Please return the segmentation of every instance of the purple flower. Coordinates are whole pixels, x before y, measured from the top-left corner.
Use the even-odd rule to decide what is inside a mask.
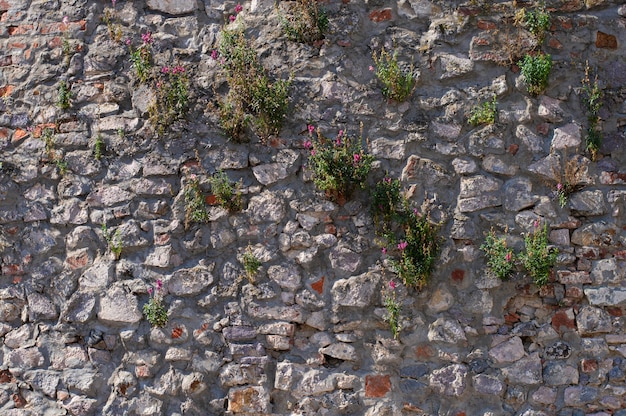
[[[534,222],[534,228],[538,228],[539,226],[539,219],[536,219]]]
[[[229,17],[229,21],[232,22],[233,22],[237,19],[236,18],[234,15],[230,15]]]
[[[374,71],[374,67],[371,65],[370,64],[369,68],[368,68],[370,72],[373,72]]]
[[[395,290],[396,286],[396,283],[392,280],[389,281],[389,287],[392,289],[390,290]]]
[[[240,13],[243,9],[242,5],[239,3],[238,3],[235,8],[235,13]]]
[[[382,180],[387,184],[391,184],[392,180],[391,178],[387,177],[386,177]]]
[[[162,287],[162,282],[159,278],[156,282],[156,285],[157,291],[161,291]]]
[[[149,44],[153,43],[153,39],[150,31],[147,32],[141,35],[142,40],[144,44]]]
[[[353,157],[353,162],[354,164],[358,164],[359,160],[360,162],[361,156],[358,154],[354,154]]]
[[[211,57],[213,60],[217,60],[218,54],[217,50],[214,49],[211,53]]]
[[[400,251],[403,251],[408,245],[409,244],[405,241],[401,241],[403,242],[400,242],[397,246]]]
[[[386,255],[387,253],[387,249],[386,247],[382,247],[382,248],[381,250],[383,255]]]
[[[310,135],[311,134],[314,132],[315,128],[313,125],[308,125],[308,127],[307,127]]]
[[[116,4],[116,0],[112,0],[112,7],[115,7]]]
[[[316,152],[314,149],[312,150],[311,151],[311,156],[315,156]]]

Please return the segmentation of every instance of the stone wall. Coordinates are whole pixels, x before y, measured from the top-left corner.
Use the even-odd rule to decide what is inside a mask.
[[[328,12],[331,32],[315,46],[292,43],[282,35],[274,0],[244,1],[234,24],[243,24],[271,76],[293,79],[289,115],[279,137],[239,144],[227,140],[219,127],[214,105],[226,87],[219,61],[211,58],[221,30],[237,3],[219,0],[66,1],[0,0],[0,161],[0,234],[1,256],[0,297],[0,407],[2,415],[219,415],[223,414],[392,415],[626,415],[626,333],[623,329],[626,298],[626,62],[626,8],[617,0],[546,0],[552,19],[543,50],[552,55],[554,66],[545,95],[530,97],[503,43],[510,27],[512,4],[499,2],[332,0],[321,2]],[[361,124],[376,160],[369,184],[387,175],[399,178],[416,208],[428,201],[433,219],[442,222],[443,247],[434,273],[423,291],[397,288],[402,304],[400,339],[392,339],[380,294],[392,277],[375,237],[367,190],[359,191],[342,206],[326,200],[312,184],[304,143],[309,123],[331,136],[341,129],[357,133]],[[157,67],[181,62],[190,74],[192,106],[185,120],[158,137],[147,117],[152,91],[134,77],[124,39],[135,41],[151,31]],[[488,271],[480,246],[492,228],[518,250],[536,220],[550,227],[550,241],[559,249],[558,264],[549,284],[539,289],[522,270],[504,282]],[[185,227],[184,186],[193,173],[208,193],[208,177],[219,169],[242,184],[244,210],[233,215],[213,204],[209,222]],[[373,72],[371,52],[395,47],[403,63],[416,65],[417,88],[407,103],[386,102]],[[580,93],[586,60],[596,73],[604,94],[600,117],[603,141],[596,161],[584,151],[587,117]],[[164,328],[152,328],[140,312],[157,280],[162,280],[169,321]],[[471,127],[466,120],[471,107],[496,94],[499,118],[494,126]],[[582,172],[564,209],[557,204],[556,187],[570,159]],[[254,285],[242,278],[241,256],[248,246],[263,263]],[[119,229],[123,249],[118,260],[110,251],[101,224],[110,236]],[[71,108],[63,110],[56,103],[62,81],[71,90]],[[102,18],[111,9],[112,29],[121,31],[117,42]],[[93,156],[97,137],[106,145],[101,159]]]

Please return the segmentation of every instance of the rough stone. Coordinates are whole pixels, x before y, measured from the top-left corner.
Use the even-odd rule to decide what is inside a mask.
[[[472,377],[474,388],[478,393],[494,395],[498,395],[502,394],[505,390],[505,384],[499,379],[497,377],[483,374],[479,374]]]
[[[510,339],[499,344],[489,350],[489,356],[493,359],[496,364],[512,363],[524,357],[525,353],[524,347],[520,337],[515,336]]]
[[[508,382],[513,384],[528,385],[540,384],[542,381],[542,366],[540,358],[537,354],[533,354],[517,361],[509,366],[502,368],[502,372]]]
[[[429,341],[433,342],[437,341],[447,343],[456,344],[460,341],[466,341],[467,339],[464,331],[458,321],[457,321],[442,317],[438,319],[429,326],[428,337]]]
[[[137,298],[131,294],[127,294],[122,287],[116,285],[107,290],[104,296],[101,298],[97,315],[100,320],[113,325],[120,325],[133,324],[138,322],[142,319],[142,315],[138,308]]]
[[[450,396],[460,396],[465,390],[466,386],[467,366],[460,364],[455,364],[435,370],[431,374],[429,380],[431,388],[438,393]]]
[[[337,306],[356,307],[364,307],[370,304],[378,288],[379,277],[371,273],[366,273],[361,275],[352,277],[348,279],[342,279],[335,282],[331,290],[333,301]]]
[[[594,191],[587,191],[577,192],[569,196],[569,207],[574,215],[587,216],[598,216],[606,214],[606,207],[603,194],[599,189]]]
[[[588,335],[596,333],[604,333],[612,331],[611,319],[606,311],[597,307],[587,305],[582,307],[578,313],[576,319],[577,329],[581,335]]]
[[[517,212],[534,206],[538,202],[539,198],[532,194],[532,183],[529,179],[520,177],[509,180],[503,185],[504,197],[503,205],[506,210]]]
[[[147,4],[150,9],[156,10],[165,13],[173,15],[178,15],[190,13],[194,11],[197,7],[197,3],[196,0],[147,0]]]
[[[562,362],[550,362],[546,364],[543,373],[544,383],[549,386],[570,385],[578,384],[579,380],[579,374],[577,368],[568,365]]]

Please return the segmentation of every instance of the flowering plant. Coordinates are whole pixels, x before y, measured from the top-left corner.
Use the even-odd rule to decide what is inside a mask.
[[[504,237],[497,238],[493,228],[486,237],[485,241],[479,248],[484,251],[487,258],[487,263],[490,269],[501,279],[506,279],[513,271],[515,264],[515,256],[512,249],[508,248]]]
[[[205,223],[209,221],[209,215],[207,211],[206,202],[204,195],[200,187],[199,181],[196,175],[191,175],[184,188],[185,216],[185,229],[189,228],[191,222]]]
[[[369,173],[374,158],[362,148],[362,134],[358,137],[352,137],[345,134],[341,129],[335,139],[330,139],[322,136],[318,128],[317,135],[312,134],[315,130],[313,126],[309,126],[309,138],[304,145],[310,151],[309,158],[309,168],[313,173],[313,179],[316,186],[321,190],[332,200],[337,202],[348,196],[357,186],[363,186]]]
[[[398,179],[394,179],[386,177],[376,184],[372,192],[372,213],[374,221],[378,231],[384,232],[391,223],[397,216],[398,208],[402,200],[401,189],[401,184]]]
[[[157,279],[156,284],[156,291],[149,287],[148,291],[150,298],[148,302],[143,307],[143,312],[147,319],[151,324],[152,326],[161,327],[165,326],[168,320],[167,311],[163,303],[163,296],[162,281]]]
[[[130,57],[131,65],[134,69],[136,75],[140,82],[147,82],[152,66],[152,57],[151,44],[154,42],[150,31],[141,35],[142,43],[138,48],[134,49],[130,38],[125,42],[130,52]]]
[[[177,65],[172,67],[166,66],[162,67],[160,73],[157,77],[156,86],[156,99],[154,104],[149,108],[150,118],[153,124],[156,128],[158,134],[163,134],[168,127],[176,121],[184,118],[188,106],[189,96],[189,80],[187,76],[186,69],[181,65]]]
[[[555,266],[558,254],[558,249],[553,247],[549,247],[548,242],[548,238],[547,223],[540,229],[539,221],[535,221],[533,232],[525,236],[525,252],[520,255],[523,265],[533,279],[534,283],[539,286],[547,285],[551,270]]]
[[[396,283],[392,280],[390,280],[387,289],[383,291],[384,304],[387,311],[387,314],[384,321],[388,322],[394,339],[398,338],[400,328],[399,327],[399,321],[401,308],[401,304],[397,301],[396,287]]]
[[[413,72],[413,66],[412,63],[408,71],[403,70],[400,66],[397,56],[397,50],[391,55],[383,48],[379,54],[373,53],[372,57],[376,65],[375,72],[377,78],[383,84],[382,91],[383,95],[388,99],[400,102],[405,101],[414,91],[416,82],[416,78]],[[374,67],[370,66],[370,70],[374,71]]]

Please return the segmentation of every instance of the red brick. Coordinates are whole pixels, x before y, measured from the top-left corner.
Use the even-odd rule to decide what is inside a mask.
[[[563,45],[555,38],[553,37],[549,39],[548,46],[554,49],[559,50],[563,48]]]
[[[2,140],[7,139],[9,135],[9,131],[8,128],[4,127],[0,127],[0,140]]]
[[[515,156],[519,149],[519,145],[515,144],[511,144],[508,149],[508,151],[511,155]]]
[[[554,329],[560,332],[563,330],[571,330],[576,329],[576,326],[574,314],[572,308],[564,309],[560,310],[555,313],[552,318],[551,323]]]
[[[369,15],[370,20],[377,23],[380,22],[390,20],[392,19],[392,13],[390,8],[385,8],[387,9],[381,9],[372,11]]]
[[[6,264],[2,266],[2,274],[5,275],[10,275],[10,276],[23,274],[23,270],[20,264]]]
[[[606,309],[607,312],[611,315],[615,317],[621,317],[623,314],[623,312],[621,308],[616,306],[607,306]]]
[[[6,0],[0,0],[0,11],[5,12],[9,10],[10,8],[10,3]]]
[[[84,267],[89,263],[89,258],[88,253],[84,252],[75,256],[69,256],[66,260],[67,264],[69,265],[71,269],[76,269]]]
[[[211,194],[205,196],[205,200],[206,204],[211,205],[218,205],[217,197],[215,195]]]
[[[167,244],[170,240],[170,235],[168,234],[156,234],[154,238],[155,245],[163,245]]]
[[[511,324],[518,322],[519,322],[520,318],[520,317],[517,313],[513,312],[509,312],[511,313],[507,313],[504,317],[506,323]]]
[[[464,279],[465,271],[461,269],[456,269],[452,271],[451,275],[451,279],[455,282],[459,283],[463,281]]]
[[[27,25],[9,26],[7,29],[8,34],[12,36],[29,34],[33,30],[34,26],[30,24],[25,24]]]
[[[416,347],[415,355],[417,359],[426,359],[430,358],[434,356],[435,352],[432,346],[428,345],[422,345]]]
[[[598,31],[597,34],[595,45],[597,48],[616,49],[618,48],[617,40],[615,36]]]
[[[578,300],[583,298],[584,294],[582,287],[576,286],[566,286],[565,295],[565,297],[572,299]]]
[[[571,19],[562,17],[564,18],[560,18],[559,21],[561,28],[565,30],[570,30],[574,27],[573,26]]]
[[[495,23],[488,21],[483,20],[479,20],[477,24],[477,27],[482,30],[493,30],[497,27]]]
[[[322,276],[320,279],[315,282],[311,284],[311,288],[321,295],[322,293],[323,295],[323,289],[325,280],[325,276]]]
[[[569,12],[578,11],[582,9],[584,5],[582,0],[573,0],[566,3],[561,6],[560,11]]]
[[[15,142],[19,141],[28,135],[28,133],[26,130],[18,128],[14,133],[12,139],[13,142]]]
[[[598,365],[597,360],[593,359],[582,359],[581,362],[581,370],[585,373],[590,373],[595,371],[598,369]]]
[[[547,123],[542,123],[538,125],[536,129],[538,133],[545,136],[546,135],[547,135],[550,130],[550,125]]]
[[[377,398],[384,397],[391,389],[390,375],[367,375],[366,378],[366,389],[365,396],[369,398]]]

